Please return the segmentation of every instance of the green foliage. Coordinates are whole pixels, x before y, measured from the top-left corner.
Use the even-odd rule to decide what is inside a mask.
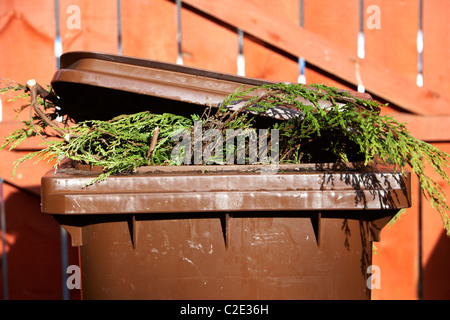
[[[430,144],[412,137],[405,125],[388,116],[382,116],[378,114],[379,106],[377,102],[355,98],[351,102],[349,94],[323,85],[313,85],[312,89],[301,85],[280,83],[274,85],[264,86],[268,91],[262,96],[253,98],[245,105],[250,106],[257,102],[262,111],[277,106],[290,106],[298,108],[304,115],[300,118],[296,118],[276,124],[274,128],[280,129],[280,152],[282,161],[293,162],[355,161],[362,160],[366,165],[376,161],[393,165],[402,172],[407,166],[418,177],[422,189],[425,196],[440,214],[448,234],[450,235],[450,219],[446,213],[449,208],[442,187],[425,172],[425,165],[430,166],[446,183],[450,183],[450,179],[445,170],[449,165],[449,155]],[[230,95],[228,102],[241,99],[252,91],[260,88],[253,88]],[[328,100],[333,105],[324,109],[319,106],[319,100]],[[296,97],[303,97],[313,105],[307,105],[300,102]],[[336,103],[343,100],[347,100],[344,105]]]
[[[58,164],[65,157],[82,163],[104,167],[104,173],[91,182],[101,181],[112,174],[135,171],[139,167],[151,164],[158,165],[177,165],[171,158],[171,153],[176,143],[170,138],[179,131],[186,130],[192,135],[195,120],[202,120],[203,130],[218,129],[224,136],[227,129],[248,129],[255,128],[259,114],[281,107],[287,107],[300,111],[301,116],[283,121],[276,121],[269,126],[270,130],[279,129],[280,146],[280,162],[287,163],[360,161],[367,165],[376,161],[393,165],[402,173],[407,167],[418,177],[424,194],[441,215],[446,230],[450,235],[450,220],[446,214],[448,207],[444,193],[440,185],[425,173],[425,166],[430,167],[446,182],[450,181],[445,169],[449,167],[449,155],[429,144],[412,137],[405,125],[388,116],[379,116],[380,107],[379,102],[352,97],[347,92],[322,85],[313,85],[309,87],[297,84],[286,84],[281,83],[246,89],[241,88],[227,97],[218,109],[208,108],[201,117],[196,116],[186,117],[167,113],[157,114],[146,112],[120,116],[108,121],[87,121],[73,124],[68,118],[63,121],[66,136],[55,140],[55,135],[44,121],[36,116],[25,122],[23,127],[10,134],[0,147],[14,149],[27,138],[38,135],[43,138],[44,149],[29,154],[15,164],[36,157],[40,160],[58,160]],[[49,117],[55,120],[56,106],[40,100]],[[149,150],[155,128],[159,128],[158,139],[154,150]],[[244,100],[243,106],[238,110],[233,111],[229,108]],[[7,90],[24,90],[23,86],[7,87]],[[322,106],[324,101],[329,103],[326,107]]]
[[[47,147],[37,155],[50,154],[61,159],[65,157],[86,164],[104,167],[104,173],[90,183],[103,180],[112,174],[124,172],[133,172],[139,167],[154,164],[158,165],[169,164],[174,143],[170,137],[179,130],[188,129],[193,125],[192,119],[166,113],[162,114],[153,114],[149,112],[142,112],[134,114],[116,117],[109,121],[86,121],[67,128],[68,134],[76,137],[68,141],[63,140],[47,143]],[[149,159],[148,157],[153,131],[159,127],[158,142]]]

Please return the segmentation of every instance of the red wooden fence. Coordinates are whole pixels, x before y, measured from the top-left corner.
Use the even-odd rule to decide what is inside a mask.
[[[298,56],[307,60],[304,72],[307,83],[321,83],[354,90],[361,85],[376,98],[391,104],[383,113],[392,113],[399,121],[406,122],[415,137],[433,143],[450,153],[450,81],[447,76],[450,72],[450,26],[447,22],[450,2],[445,0],[276,0],[183,0],[179,17],[175,0],[16,0],[0,2],[0,78],[24,82],[33,77],[41,84],[49,83],[57,67],[57,34],[61,38],[62,51],[84,50],[114,53],[175,63],[180,57],[185,65],[236,74],[239,51],[239,29],[244,33],[243,50],[246,76],[279,81],[297,82],[299,75]],[[61,239],[59,227],[52,219],[40,213],[39,202],[40,178],[52,165],[44,163],[25,163],[12,181],[10,177],[13,161],[36,147],[36,143],[31,142],[18,151],[1,151],[0,177],[4,179],[3,193],[6,221],[5,246],[1,256],[7,258],[7,270],[2,267],[2,288],[0,297],[12,299],[60,299],[64,297]],[[413,180],[413,206],[392,226],[384,230],[373,261],[380,267],[381,288],[373,290],[373,299],[390,299],[449,298],[450,239],[445,235],[439,216],[426,202],[419,201],[418,182]],[[7,101],[9,96],[1,96],[2,105],[0,136],[4,136],[18,126],[13,109],[21,103]],[[419,27],[423,30],[423,53],[422,58],[423,86],[417,86],[418,62],[417,36]],[[358,34],[363,25],[365,56],[358,56]],[[68,264],[77,264],[77,249],[68,247]],[[79,291],[70,290],[71,298],[79,298]],[[450,187],[443,186],[449,194]]]

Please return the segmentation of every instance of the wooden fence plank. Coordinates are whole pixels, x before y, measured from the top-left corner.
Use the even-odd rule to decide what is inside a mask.
[[[424,84],[434,87],[443,92],[450,92],[450,80],[448,77],[450,70],[450,65],[448,62],[450,58],[450,40],[448,36],[450,29],[448,18],[450,10],[450,2],[443,0],[435,0],[431,1],[423,1],[423,35],[424,39],[423,64],[423,68]],[[435,210],[424,204],[422,221],[423,225],[423,258],[422,262],[423,266],[423,299],[450,299],[450,288],[448,285],[450,279],[448,271],[450,267],[450,261],[448,258],[448,253],[450,249],[450,239],[442,230],[442,222],[437,215]],[[442,119],[437,119],[434,123],[429,126],[429,130],[434,130],[435,127],[440,127],[441,131],[441,135],[445,136],[450,126],[441,123]],[[450,153],[450,144],[448,139],[446,143],[439,143],[433,144],[445,152]],[[441,186],[447,194],[450,194],[450,187],[439,179]]]
[[[51,165],[36,165],[32,162],[27,166],[20,168],[14,182],[29,191],[21,191],[13,185],[4,182],[4,194],[6,214],[6,232],[11,236],[8,251],[8,299],[61,299],[62,291],[60,252],[60,229],[56,222],[49,217],[45,217],[40,214],[39,197],[40,176]],[[0,1],[0,42],[3,48],[0,52],[0,78],[7,78],[23,83],[33,77],[43,84],[49,82],[56,68],[56,60],[54,54],[55,16],[53,1],[39,0],[35,1],[28,0],[24,1]],[[20,154],[3,150],[0,155],[1,175],[5,181],[11,182],[10,178],[13,161]],[[7,103],[8,96],[1,96],[3,104],[3,118],[2,124],[14,119],[15,115],[14,108],[20,106],[22,102]]]
[[[304,0],[304,28],[328,40],[336,43],[343,48],[356,55],[357,51],[357,40],[359,21],[359,0]],[[356,86],[351,86],[337,78],[331,78],[319,70],[307,67],[305,71],[306,79],[307,83],[322,83],[331,86],[352,90],[356,90]]]
[[[236,31],[209,19],[191,10],[187,9],[183,6],[181,12],[182,57],[184,65],[220,72],[235,74],[237,73],[238,38]]]
[[[252,37],[246,36],[244,38],[245,75],[249,77],[271,80],[271,81],[290,82],[297,83],[299,72],[298,61],[297,57],[289,56],[270,47],[266,44]],[[250,0],[253,4],[270,11],[274,15],[280,18],[288,20],[294,24],[299,25],[299,0],[283,0],[274,2],[270,0]]]
[[[436,89],[440,92],[450,92],[450,79],[448,75],[450,74],[450,36],[449,38],[450,30],[449,16],[450,14],[450,2],[446,0],[434,0],[432,1],[423,1],[423,25],[424,41],[423,62],[424,84]]]
[[[62,273],[66,270],[61,270],[60,226],[50,217],[43,216],[40,212],[39,198],[40,178],[52,165],[42,162],[36,165],[32,161],[19,168],[14,181],[9,180],[14,159],[26,153],[2,151],[0,157],[1,170],[0,175],[5,181],[4,185],[6,210],[6,232],[11,236],[8,248],[8,299],[62,299]],[[33,78],[43,85],[49,83],[57,67],[54,48],[56,30],[54,1],[44,0],[23,0],[19,1],[0,1],[0,42],[2,46],[0,53],[0,78],[6,78],[22,83]],[[6,102],[12,95],[1,96],[3,109],[1,125],[11,122],[16,116],[14,109],[27,101]],[[78,260],[76,248],[69,248],[69,265]],[[28,119],[26,113],[18,119]],[[29,149],[34,147],[28,143]]]
[[[176,8],[174,3],[163,0],[144,0],[140,1],[130,0],[122,0],[121,4],[122,20],[122,43],[123,49],[122,53],[129,56],[175,63],[177,58],[177,31]]]
[[[400,74],[411,83],[416,83],[418,54],[416,44],[417,33],[419,26],[419,11],[418,1],[373,0],[369,2],[367,0],[364,10],[364,29],[366,49],[365,52],[366,58],[388,69],[393,73]],[[379,29],[370,26],[370,19],[375,17],[375,11],[367,13],[367,9],[371,6],[376,6],[380,14],[380,20]],[[416,89],[414,85],[411,89]]]
[[[40,197],[19,190],[13,186],[4,183],[3,187],[5,200],[6,224],[6,231],[9,236],[8,261],[8,298],[12,300],[44,300],[49,299],[53,300],[62,298],[62,282],[61,257],[59,241],[60,235],[60,228],[56,221],[50,216],[43,215],[40,211]]]
[[[99,0],[95,1],[83,0],[60,0],[59,8],[60,14],[60,25],[61,39],[64,52],[71,51],[95,51],[109,53],[117,53],[118,43],[117,11],[116,0]]]
[[[10,79],[25,84],[27,80],[34,78],[41,83],[49,83],[56,68],[56,61],[54,57],[54,43],[55,25],[53,1],[39,0],[34,1],[30,0],[23,1],[0,1],[0,8],[1,15],[0,22],[0,42],[2,46],[2,50],[0,50],[0,79]],[[14,109],[21,104],[7,102],[11,95],[0,96],[2,100],[2,120],[5,121],[13,120],[16,115]]]
[[[410,131],[413,137],[424,141],[431,142],[443,142],[450,141],[450,133],[447,128],[450,128],[450,116],[422,116],[404,113],[393,113],[388,115],[393,117],[398,121],[406,124],[406,126]]]
[[[447,22],[450,5],[449,1],[435,1],[423,1],[423,34],[424,38],[423,67],[424,83],[441,91],[448,92],[450,88],[450,81],[448,78],[448,74],[450,67],[448,63],[450,52],[450,42],[449,38],[445,36],[450,30],[450,26]],[[448,273],[449,264],[447,254],[450,247],[450,239],[442,230],[442,223],[436,214],[435,210],[428,206],[424,206],[423,213],[423,296],[424,299],[450,299],[450,290],[447,284],[449,280]],[[445,152],[450,152],[450,143],[434,144]],[[447,194],[450,194],[449,186],[441,181],[441,185]],[[442,126],[442,136],[448,131],[448,126]],[[438,120],[433,126],[438,126]]]
[[[410,90],[417,90],[417,86],[413,85],[416,81],[418,56],[416,46],[416,39],[418,28],[419,14],[417,1],[395,1],[375,0],[377,1],[365,2],[363,13],[364,19],[363,23],[365,40],[365,57],[394,72],[401,75],[408,79],[413,86]],[[389,108],[385,112],[399,112],[398,106],[390,102]],[[425,104],[420,108],[425,109]],[[373,19],[379,19],[377,22]]]
[[[435,209],[431,207],[427,200],[423,199],[422,216],[423,233],[422,234],[422,298],[427,299],[450,300],[450,274],[448,271],[450,268],[450,261],[449,257],[450,247],[450,238],[443,229],[443,224],[441,219]],[[450,186],[446,183],[431,170],[427,170],[428,174],[436,180],[443,189],[446,194],[450,196]],[[433,145],[450,154],[450,144],[448,143],[434,143]],[[447,174],[450,174],[450,170],[446,169]]]
[[[221,19],[271,44],[296,56],[303,56],[311,63],[353,84],[357,84],[356,77],[358,70],[368,91],[390,101],[411,112],[422,114],[446,114],[450,113],[449,104],[449,99],[444,93],[433,90],[424,86],[415,90],[417,84],[408,79],[385,68],[381,67],[375,62],[365,59],[360,61],[353,52],[348,52],[335,43],[314,34],[297,26],[286,20],[277,18],[267,11],[244,0],[230,0],[226,2],[221,2],[202,0],[185,0],[185,2],[208,14]],[[424,110],[423,105],[429,106]]]
[[[423,228],[422,247],[422,276],[423,280],[422,289],[422,298],[428,300],[450,300],[450,274],[448,271],[450,268],[450,261],[449,257],[450,247],[450,238],[445,232],[442,227],[442,221],[435,209],[431,207],[427,201],[423,198],[422,221]],[[446,194],[450,196],[450,186],[435,173],[427,170],[429,175],[435,179],[443,189]],[[450,143],[434,143],[433,145],[450,154]],[[450,170],[446,170],[447,174],[450,174]]]

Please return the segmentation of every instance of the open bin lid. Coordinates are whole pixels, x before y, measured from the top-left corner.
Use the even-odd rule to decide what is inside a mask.
[[[134,58],[125,56],[90,52],[69,52],[62,55],[60,62],[61,67],[55,74],[51,83],[54,90],[60,99],[60,106],[63,114],[67,114],[77,122],[90,119],[107,120],[124,113],[129,114],[147,110],[157,113],[165,112],[186,115],[202,112],[206,106],[217,106],[229,95],[241,87],[251,87],[274,83],[269,81],[209,71],[201,69],[157,61]],[[351,95],[361,98],[370,99],[368,94],[349,91]],[[292,110],[288,110],[289,116],[296,115]]]
[[[52,87],[61,100],[62,113],[68,114],[77,121],[92,119],[105,120],[124,113],[130,114],[150,109],[154,112],[166,112],[182,114],[200,112],[204,109],[197,106],[215,106],[222,101],[228,95],[242,86],[256,86],[271,83],[266,81],[242,77],[157,61],[141,59],[123,56],[90,52],[69,52],[61,56],[61,68],[55,74],[52,80]]]

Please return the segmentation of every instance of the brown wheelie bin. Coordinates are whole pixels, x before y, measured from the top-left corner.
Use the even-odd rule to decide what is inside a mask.
[[[142,167],[135,173],[115,175],[86,188],[85,184],[98,174],[97,168],[66,161],[56,172],[50,172],[42,178],[42,211],[53,216],[70,234],[73,246],[79,246],[83,299],[370,299],[369,268],[372,263],[372,241],[378,241],[381,230],[400,209],[410,206],[410,176],[401,174],[390,167],[378,165],[362,166],[355,162],[342,165],[320,163],[296,165],[278,165],[276,172],[266,172],[263,166],[253,165]],[[240,84],[257,85],[256,80],[212,73],[176,66],[90,53],[73,53],[62,57],[62,67],[55,76],[53,85],[59,96],[74,102],[74,113],[85,119],[88,110],[101,114],[114,113],[114,106],[107,109],[98,104],[95,110],[81,103],[83,91],[106,90],[110,96],[139,100],[154,99],[167,103],[172,110],[178,106],[217,102]]]

